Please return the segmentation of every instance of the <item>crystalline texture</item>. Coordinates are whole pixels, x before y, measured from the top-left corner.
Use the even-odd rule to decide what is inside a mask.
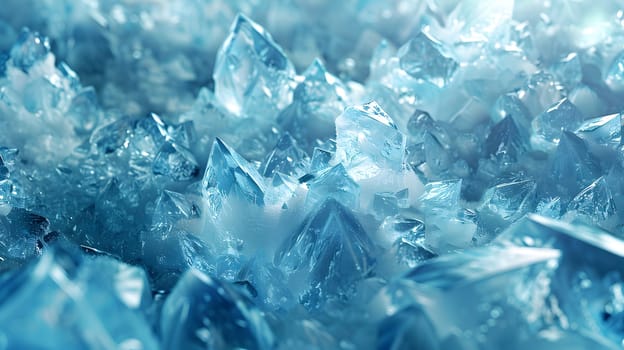
[[[308,160],[307,154],[299,148],[296,142],[289,134],[284,134],[280,139],[273,150],[268,154],[260,168],[260,173],[266,177],[270,177],[278,172],[286,175],[293,176],[299,175],[305,170]]]
[[[160,327],[163,337],[163,347],[167,349],[181,348],[192,349],[239,348],[252,349],[271,349],[274,341],[272,332],[258,310],[242,295],[229,285],[192,268],[184,275],[163,306]]]
[[[428,82],[439,87],[443,87],[448,84],[459,64],[446,53],[443,52],[442,45],[428,34],[421,32],[398,50],[398,55],[401,68],[414,78]]]
[[[360,187],[349,175],[342,164],[339,164],[322,173],[308,184],[309,190],[306,200],[309,204],[319,203],[330,197],[335,199],[344,205],[353,208],[357,207],[359,202]]]
[[[617,147],[621,142],[621,131],[622,127],[621,120],[621,113],[617,113],[596,118],[590,119],[584,122],[575,132],[578,136],[584,139],[593,141],[598,144]]]
[[[218,137],[213,144],[204,176],[202,182],[202,190],[205,197],[209,199],[212,189],[222,196],[234,195],[253,203],[260,204],[264,204],[264,184],[261,176],[248,162],[221,140]]]
[[[284,108],[290,103],[292,96],[291,82],[295,75],[294,68],[281,49],[264,29],[240,13],[233,22],[230,34],[218,52],[217,59],[214,71],[215,93],[217,98],[230,113],[240,117],[254,117],[257,113],[262,113],[268,116],[276,116],[278,110]]]
[[[0,315],[3,324],[2,331],[4,344],[9,348],[61,348],[68,349],[91,348],[122,348],[129,345],[140,348],[157,348],[158,344],[146,320],[139,309],[151,301],[145,276],[140,269],[130,267],[103,257],[84,261],[70,252],[58,251],[49,251],[38,261],[27,269],[8,275],[4,275],[0,292],[2,296],[2,308]],[[106,317],[113,312],[116,317]]]
[[[549,108],[544,112],[535,117],[532,123],[533,136],[531,140],[533,145],[539,148],[546,149],[551,148],[559,143],[562,131],[566,130],[573,131],[577,129],[583,121],[583,116],[576,106],[570,102],[566,97]]]
[[[373,267],[375,261],[373,257],[374,247],[366,233],[351,211],[334,199],[328,199],[304,220],[303,224],[283,245],[281,249],[275,254],[275,262],[286,270],[291,276],[292,283],[302,283],[296,281],[306,281],[301,285],[293,285],[294,289],[299,290],[303,303],[313,308],[318,307],[327,296],[335,296],[343,294],[348,290],[350,284],[368,275]]]
[[[40,35],[39,33],[31,32],[27,29],[24,29],[21,33],[17,44],[13,48],[10,55],[13,65],[18,68],[27,73],[32,66],[37,62],[46,58],[50,51],[50,46],[49,39]]]
[[[374,177],[385,169],[399,171],[403,169],[406,141],[404,136],[397,128],[393,121],[381,108],[376,102],[371,102],[365,105],[347,108],[336,120],[336,130],[337,134],[336,145],[336,158],[343,163],[351,176],[356,180]]]

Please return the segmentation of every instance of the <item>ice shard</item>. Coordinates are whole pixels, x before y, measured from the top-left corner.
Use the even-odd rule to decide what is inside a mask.
[[[215,83],[215,95],[226,110],[236,116],[246,118],[261,114],[271,118],[276,117],[279,110],[287,106],[291,101],[295,71],[292,64],[281,49],[264,29],[244,15],[240,14],[234,20],[228,37],[218,52],[213,76]]]

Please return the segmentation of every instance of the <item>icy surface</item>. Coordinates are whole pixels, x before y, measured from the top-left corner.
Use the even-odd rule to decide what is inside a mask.
[[[470,0],[388,1],[4,0],[0,8],[0,349],[416,349],[619,349],[624,343],[624,152],[621,129],[624,106],[624,8],[622,1],[486,1]]]

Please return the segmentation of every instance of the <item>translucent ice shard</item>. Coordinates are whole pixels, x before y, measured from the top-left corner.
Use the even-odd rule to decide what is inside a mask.
[[[549,150],[558,144],[561,136],[561,132],[565,130],[572,131],[576,130],[581,124],[584,118],[580,111],[566,97],[552,106],[542,113],[535,117],[532,123],[533,134],[531,140],[533,146],[540,149]]]
[[[249,300],[228,283],[222,282],[199,271],[192,269],[185,274],[167,299],[163,307],[160,325],[163,347],[167,349],[181,348],[190,349],[223,348],[272,349],[274,341],[273,333],[259,311],[253,306]]]
[[[516,245],[527,246],[553,247],[561,251],[561,259],[551,286],[552,298],[556,298],[559,311],[558,322],[572,328],[587,329],[597,335],[602,336],[619,345],[624,337],[624,330],[621,326],[621,321],[624,317],[624,309],[620,308],[621,298],[620,290],[622,285],[624,250],[624,242],[608,233],[595,227],[580,223],[572,224],[532,215],[511,227],[496,239],[503,244],[510,242]]]
[[[609,187],[604,177],[600,177],[575,196],[567,207],[568,212],[566,215],[571,218],[583,220],[593,224],[611,226],[613,223],[606,222],[616,214],[616,209],[614,200]]]
[[[451,210],[456,209],[459,205],[460,196],[461,190],[462,180],[445,180],[447,181],[431,182],[426,184],[424,192],[420,198],[422,209],[426,212],[433,212]]]
[[[324,172],[314,179],[308,184],[309,190],[306,200],[309,206],[319,203],[330,197],[340,202],[344,205],[351,208],[357,208],[359,204],[360,187],[349,175],[341,163]]]
[[[370,274],[375,262],[374,255],[375,248],[365,231],[351,211],[334,199],[330,198],[324,202],[312,213],[305,220],[302,225],[291,237],[286,240],[281,248],[275,255],[275,262],[288,273],[292,289],[297,291],[303,304],[311,308],[317,308],[329,297],[335,297],[345,294],[352,283]]]
[[[512,116],[508,115],[499,122],[493,126],[485,142],[485,151],[486,155],[499,159],[505,163],[511,163],[516,161],[518,157],[526,151],[528,147],[528,138],[520,130]]]
[[[270,177],[278,172],[286,175],[293,176],[301,175],[307,167],[307,164],[309,160],[307,154],[303,150],[298,147],[297,142],[287,133],[281,137],[275,147],[266,157],[260,168],[260,173],[266,177]]]
[[[316,59],[303,74],[303,81],[299,83],[294,91],[293,103],[280,114],[278,121],[282,127],[288,131],[305,147],[313,144],[317,140],[323,140],[327,138],[334,138],[335,132],[334,119],[346,108],[347,98],[347,88],[339,79],[328,72],[320,60]]]
[[[230,34],[220,49],[218,53],[213,76],[215,83],[215,95],[222,105],[232,114],[241,117],[253,117],[257,115],[266,118],[272,118],[276,116],[278,111],[288,105],[292,98],[292,82],[295,75],[295,71],[291,63],[280,48],[263,28],[240,13],[233,22]]]
[[[600,166],[597,159],[590,153],[586,142],[574,134],[566,131],[561,136],[561,140],[554,154],[551,167],[552,175],[552,186],[559,189],[560,193],[572,196],[577,194],[579,191],[587,186],[599,176],[601,172]]]
[[[614,90],[619,92],[624,91],[624,52],[622,52],[614,58],[606,72],[605,80],[609,87]]]
[[[262,178],[254,167],[217,137],[213,144],[202,182],[202,190],[205,197],[209,199],[215,190],[220,196],[227,196],[232,195],[237,196],[252,203],[260,204],[264,204],[264,184]]]
[[[393,121],[381,108],[376,102],[371,102],[365,105],[347,108],[336,120],[336,158],[343,163],[351,176],[356,180],[364,179],[373,177],[385,170],[401,171],[403,166],[406,142],[405,137],[397,128]]]
[[[565,57],[558,62],[553,65],[552,69],[554,73],[561,82],[570,90],[582,81],[582,65],[580,57],[575,53],[571,53]]]
[[[68,349],[91,348],[158,348],[158,343],[147,321],[140,310],[152,301],[145,276],[141,269],[133,267],[102,257],[86,259],[62,250],[48,250],[37,262],[28,268],[4,276],[0,295],[2,295],[2,307],[0,311],[0,318],[5,326],[2,327],[3,340],[8,348],[63,348]],[[113,312],[117,317],[108,317]],[[32,337],[38,333],[41,337]]]
[[[442,88],[449,82],[458,66],[458,64],[448,53],[444,52],[443,47],[439,42],[426,33],[421,32],[399,49],[397,54],[399,58],[400,66],[403,70],[416,79],[428,82]]]
[[[521,180],[515,182],[499,184],[487,190],[484,196],[482,204],[478,210],[478,223],[479,227],[474,239],[479,245],[489,242],[499,233],[510,224],[517,220],[535,207],[536,183],[531,180]]]
[[[556,249],[483,247],[434,258],[416,267],[404,276],[409,280],[395,281],[383,289],[376,299],[390,315],[395,315],[405,308],[414,305],[421,305],[423,313],[419,316],[428,318],[437,337],[434,344],[441,344],[446,338],[458,336],[458,344],[479,344],[476,348],[496,349],[512,339],[518,342],[529,334],[533,322],[537,322],[545,300],[549,280],[560,254]],[[455,326],[464,331],[457,334],[454,330]],[[401,339],[395,339],[400,343]]]
[[[621,122],[621,113],[613,114],[591,119],[584,122],[575,132],[578,136],[584,139],[593,141],[598,144],[616,147],[620,144],[622,136],[621,133],[622,126]]]

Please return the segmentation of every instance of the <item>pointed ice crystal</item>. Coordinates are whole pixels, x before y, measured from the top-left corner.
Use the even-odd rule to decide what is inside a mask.
[[[168,190],[164,190],[156,202],[153,216],[152,225],[158,226],[162,224],[168,225],[172,225],[178,222],[179,220],[195,218],[199,217],[199,208],[182,194]]]
[[[368,275],[375,263],[374,254],[375,247],[360,224],[351,211],[334,199],[330,198],[324,202],[305,219],[301,227],[288,239],[284,243],[280,250],[275,254],[275,262],[291,275],[293,283],[292,287],[298,290],[302,302],[309,307],[314,308],[318,307],[327,296],[334,296],[344,294],[352,283]],[[303,286],[294,281],[306,281]]]
[[[260,173],[266,177],[271,177],[277,172],[287,175],[292,176],[300,175],[306,169],[309,158],[305,152],[299,148],[296,142],[287,132],[280,138],[275,147],[266,157],[260,168]]]
[[[622,126],[621,113],[613,114],[590,119],[585,122],[574,132],[583,139],[592,141],[598,144],[615,147],[620,145],[622,137]]]
[[[551,181],[555,188],[560,188],[563,194],[574,195],[587,186],[601,174],[599,163],[592,154],[590,154],[586,143],[573,133],[565,131],[561,136],[561,140],[554,154],[551,167],[552,174],[552,178],[546,181]]]
[[[574,197],[567,208],[568,212],[572,212],[573,217],[581,216],[583,220],[587,220],[591,223],[598,224],[602,224],[616,214],[616,207],[609,187],[604,177],[600,177]]]
[[[303,76],[304,80],[300,82],[294,92],[293,103],[280,114],[278,121],[282,127],[291,133],[305,147],[313,144],[317,139],[322,140],[335,137],[334,119],[346,108],[347,96],[347,89],[338,78],[329,73],[319,59],[315,59],[305,72]]]
[[[580,83],[582,79],[582,66],[580,57],[575,53],[571,53],[565,57],[558,62],[553,65],[552,69],[554,73],[561,82],[570,90]]]
[[[514,182],[501,184],[492,187],[485,193],[482,206],[480,207],[480,211],[487,211],[498,216],[505,221],[514,221],[524,214],[532,208],[535,194],[536,186],[535,182],[531,180],[522,180]]]
[[[520,130],[516,124],[513,117],[508,115],[495,125],[492,128],[485,142],[485,151],[486,155],[499,159],[506,163],[515,162],[519,156],[527,150],[528,146],[528,141],[525,135]]]
[[[215,95],[222,105],[233,115],[241,117],[253,117],[257,115],[270,119],[276,116],[277,112],[288,105],[292,98],[292,81],[295,76],[294,68],[281,49],[264,29],[244,15],[238,14],[234,21],[229,35],[218,52],[213,76],[215,83]]]
[[[168,297],[163,307],[160,323],[163,348],[168,349],[210,349],[225,348],[254,349],[263,350],[272,348],[274,342],[273,333],[259,311],[242,295],[230,284],[222,282],[195,269],[190,269],[182,278]]]
[[[406,141],[404,136],[397,128],[393,121],[381,108],[375,101],[364,105],[347,108],[336,120],[336,158],[343,163],[351,176],[356,180],[371,178],[377,175],[385,169],[399,171],[403,169]]]
[[[339,164],[322,173],[308,184],[309,190],[306,200],[309,206],[323,201],[327,198],[333,198],[349,208],[357,208],[359,201],[360,187],[349,175],[342,164]]]
[[[445,52],[441,44],[427,33],[421,32],[400,48],[397,54],[399,58],[400,66],[402,69],[414,78],[428,82],[442,88],[449,83],[459,64]]]
[[[520,99],[513,93],[509,93],[500,96],[495,102],[490,111],[491,119],[498,123],[506,117],[512,117],[518,126],[525,127],[529,125],[531,117],[530,112]]]
[[[202,182],[202,190],[205,197],[209,198],[212,189],[222,196],[235,195],[252,203],[264,205],[264,184],[262,178],[255,168],[237,153],[217,137],[213,144],[204,176]]]
[[[537,116],[532,122],[532,127],[533,135],[530,141],[534,147],[545,150],[550,150],[559,143],[562,131],[566,130],[570,131],[574,131],[580,126],[584,119],[580,110],[566,98],[564,98]]]

